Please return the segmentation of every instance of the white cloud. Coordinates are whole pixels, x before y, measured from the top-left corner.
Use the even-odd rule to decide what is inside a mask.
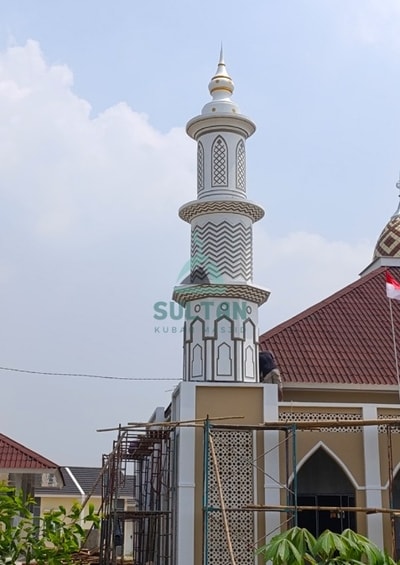
[[[177,217],[178,206],[195,196],[195,147],[180,127],[163,134],[150,124],[148,118],[122,102],[93,117],[89,103],[73,93],[73,73],[65,66],[47,64],[37,43],[30,41],[23,47],[11,47],[0,55],[0,344],[0,365],[49,371],[78,372],[140,377],[181,377],[181,334],[154,334],[153,303],[159,300],[169,301],[176,279],[189,254],[189,230]],[[10,400],[2,406],[2,431],[63,464],[84,464],[100,462],[100,453],[111,447],[111,438],[94,434],[94,429],[147,418],[157,404],[168,404],[172,383],[68,380],[45,377],[14,376],[1,372],[3,397]],[[368,262],[372,249],[365,243],[353,245],[342,242],[330,242],[315,234],[298,233],[279,238],[267,235],[264,224],[256,230],[255,282],[272,288],[271,299],[262,310],[261,331],[355,279],[359,270]]]
[[[271,289],[270,299],[261,311],[260,331],[262,332],[309,307],[357,279],[359,272],[371,262],[373,249],[370,242],[359,242],[352,244],[341,241],[329,241],[317,234],[302,232],[290,233],[280,238],[270,236],[262,229],[257,229],[255,236],[256,244],[256,282]]]
[[[90,103],[73,93],[73,73],[65,66],[47,64],[36,41],[28,41],[25,46],[10,47],[0,54],[0,272],[1,342],[0,365],[48,371],[91,373],[146,377],[154,375],[149,363],[153,358],[153,302],[166,296],[169,300],[175,275],[186,258],[180,236],[185,227],[177,218],[177,208],[195,194],[195,146],[180,127],[163,134],[152,126],[146,116],[135,111],[122,102],[92,118]],[[148,417],[156,403],[168,403],[165,392],[172,384],[106,382],[37,377],[1,372],[3,397],[11,399],[2,410],[2,431],[61,462],[94,462],[94,457],[110,447],[109,438],[94,434],[97,427]],[[169,359],[160,376],[176,376],[180,349],[171,356],[168,337],[156,348]],[[66,440],[70,435],[82,438],[81,445]],[[52,425],[43,429],[42,417]],[[33,424],[27,428],[25,418]]]
[[[24,47],[11,47],[0,55],[0,172],[3,196],[7,195],[10,204],[18,212],[29,207],[29,214],[22,217],[40,235],[63,235],[96,238],[102,220],[101,232],[114,232],[129,223],[133,226],[156,223],[165,212],[174,213],[179,203],[185,200],[185,188],[192,183],[194,164],[193,145],[181,129],[174,129],[164,135],[150,125],[146,116],[135,112],[124,103],[118,104],[93,119],[90,115],[90,105],[72,92],[73,76],[68,67],[47,65],[37,43],[29,40]]]

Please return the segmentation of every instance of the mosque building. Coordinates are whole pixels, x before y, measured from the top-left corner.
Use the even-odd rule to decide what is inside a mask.
[[[274,535],[294,523],[308,528],[317,535],[327,528],[338,532],[350,527],[394,554],[400,554],[400,524],[392,509],[400,507],[400,414],[398,366],[395,350],[395,328],[400,328],[400,302],[388,300],[385,291],[385,271],[400,281],[400,206],[389,221],[378,240],[371,263],[356,281],[296,316],[259,336],[258,308],[267,301],[270,292],[252,282],[253,223],[262,219],[264,210],[246,197],[246,140],[255,132],[255,124],[239,110],[232,98],[234,86],[221,55],[216,72],[209,84],[211,99],[197,116],[187,123],[187,133],[197,143],[197,198],[180,207],[179,218],[191,224],[191,274],[174,289],[173,298],[187,310],[183,338],[183,381],[174,389],[170,406],[156,409],[145,431],[129,428],[121,431],[118,456],[135,466],[137,510],[125,518],[135,521],[133,551],[139,565],[167,563],[171,565],[259,565],[263,561],[254,551]],[[271,352],[277,363],[270,372],[278,378],[268,378],[259,367],[260,352]]]

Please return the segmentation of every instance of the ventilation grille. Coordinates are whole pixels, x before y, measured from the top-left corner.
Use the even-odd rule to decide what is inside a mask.
[[[284,411],[279,413],[279,421],[290,423],[303,422],[322,422],[338,422],[338,426],[330,427],[326,427],[312,428],[313,429],[320,432],[330,432],[353,433],[361,432],[361,426],[341,426],[339,422],[344,421],[362,420],[360,412],[323,412],[301,411],[296,412],[288,411]]]
[[[400,414],[395,414],[391,413],[391,414],[386,413],[384,414],[379,414],[378,417],[379,420],[386,419],[386,420],[390,419],[394,419],[399,420],[400,418]],[[392,434],[396,434],[400,433],[400,424],[395,424],[391,426],[391,432]],[[383,425],[379,425],[378,429],[379,433],[387,433],[387,425],[385,424],[381,424]]]

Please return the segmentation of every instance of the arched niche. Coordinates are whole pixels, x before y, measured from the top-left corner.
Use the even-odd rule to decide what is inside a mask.
[[[339,533],[347,528],[356,529],[356,514],[350,511],[320,510],[316,507],[355,507],[355,487],[349,475],[333,456],[321,445],[308,457],[298,470],[296,478],[297,486],[297,506],[311,506],[316,508],[298,511],[298,525],[307,529],[317,536],[327,529]],[[296,487],[293,479],[291,484],[292,490]]]

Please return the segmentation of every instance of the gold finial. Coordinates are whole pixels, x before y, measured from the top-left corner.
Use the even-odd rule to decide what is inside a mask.
[[[215,100],[216,99],[226,98],[228,92],[228,98],[233,92],[234,88],[234,84],[226,69],[223,52],[223,46],[221,42],[220,56],[217,68],[215,75],[212,78],[209,84],[209,91]]]
[[[394,213],[392,217],[395,217],[400,216],[400,201],[399,203],[396,212]],[[399,174],[399,178],[397,182],[396,183],[396,187],[399,191],[399,199],[400,197],[400,171]]]

